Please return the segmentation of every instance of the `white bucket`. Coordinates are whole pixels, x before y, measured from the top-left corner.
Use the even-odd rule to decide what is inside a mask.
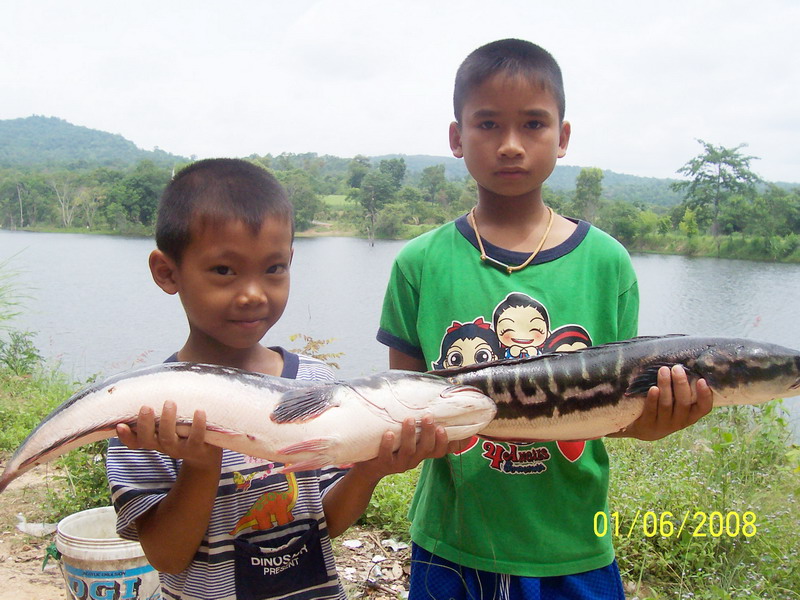
[[[79,600],[161,600],[161,595],[158,574],[148,562],[139,543],[121,539],[115,532],[116,516],[113,507],[102,507],[75,513],[58,522],[56,536],[56,546],[61,555],[61,567],[70,597]]]

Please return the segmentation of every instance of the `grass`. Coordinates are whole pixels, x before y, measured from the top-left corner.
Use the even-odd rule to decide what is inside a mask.
[[[795,449],[788,445],[789,427],[779,401],[760,408],[744,407],[717,410],[698,425],[651,444],[628,439],[609,440],[612,476],[610,510],[620,516],[620,534],[614,536],[621,570],[628,580],[653,590],[643,598],[800,598],[800,538],[797,534],[800,494],[800,480]],[[641,518],[651,514],[648,527]]]
[[[43,368],[40,357],[24,341],[30,339],[24,334],[12,331],[10,335],[11,342],[0,344],[0,420],[4,427],[0,428],[0,453],[10,454],[20,445],[31,431],[54,409],[73,394],[80,384],[69,380],[57,370]],[[111,503],[105,473],[105,441],[88,445],[72,451],[57,460],[59,468],[55,477],[57,481],[64,484],[48,488],[42,511],[50,521],[57,521],[70,514],[98,506],[106,506]]]
[[[327,205],[335,208],[347,206],[352,205],[352,202],[347,202],[347,195],[326,195],[322,197],[322,201]]]
[[[654,234],[645,235],[627,246],[630,251],[701,257],[711,257],[772,262],[795,263],[800,262],[800,236],[794,234],[783,237],[745,236],[740,234],[720,236],[716,238],[709,235],[698,235],[692,237],[671,233],[666,235]]]

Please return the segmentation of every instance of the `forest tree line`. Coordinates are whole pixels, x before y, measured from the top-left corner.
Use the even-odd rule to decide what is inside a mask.
[[[704,246],[721,255],[760,259],[800,261],[800,187],[782,187],[762,181],[749,167],[754,157],[743,154],[744,145],[727,149],[699,140],[703,150],[677,171],[685,177],[671,185],[683,200],[671,206],[650,202],[648,198],[608,192],[603,187],[604,172],[597,168],[581,168],[573,189],[544,189],[544,201],[560,214],[590,221],[620,240],[630,249],[694,254],[709,253]],[[362,156],[346,159],[309,153],[252,156],[248,159],[270,170],[284,185],[295,208],[297,230],[301,232],[325,222],[335,230],[374,238],[409,238],[467,212],[475,204],[477,189],[471,177],[448,178],[444,164],[425,167],[421,171],[410,172],[403,157],[375,160]],[[186,163],[165,166],[146,159],[129,168],[97,167],[8,167],[0,169],[0,227],[7,229],[90,231],[136,235],[152,235],[160,194],[174,172]]]

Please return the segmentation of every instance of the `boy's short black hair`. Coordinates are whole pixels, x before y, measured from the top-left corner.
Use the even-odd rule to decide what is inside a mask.
[[[453,97],[455,118],[459,124],[468,94],[496,74],[501,73],[513,76],[519,75],[535,79],[551,91],[557,103],[559,112],[559,120],[563,121],[565,113],[565,95],[561,70],[552,55],[537,45],[524,40],[514,39],[503,39],[482,46],[470,53],[457,70]]]
[[[247,161],[239,159],[218,158],[202,160],[191,164],[177,173],[166,187],[160,199],[156,229],[156,244],[159,249],[178,263],[190,241],[190,233],[193,223],[223,223],[232,220],[239,220],[249,227],[256,236],[266,218],[276,218],[286,220],[294,235],[293,208],[285,190],[273,175],[263,168]]]

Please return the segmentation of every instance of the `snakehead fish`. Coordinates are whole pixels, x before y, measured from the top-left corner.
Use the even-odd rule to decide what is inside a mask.
[[[656,384],[658,369],[663,366],[683,365],[692,387],[699,378],[704,378],[712,391],[714,406],[762,403],[775,398],[795,396],[800,392],[800,352],[779,346],[745,339],[696,337],[671,335],[659,337],[644,337],[582,349],[574,352],[547,354],[525,359],[514,359],[430,372],[447,378],[453,383],[476,387],[494,400],[498,407],[496,418],[477,435],[491,439],[521,441],[572,440],[592,439],[622,430],[641,415],[648,389]]]
[[[413,416],[418,422],[426,413],[444,427],[450,440],[469,438],[486,425],[495,414],[495,403],[475,389],[422,373],[392,371],[342,382],[316,382],[285,379],[225,367],[180,362],[160,364],[120,374],[76,393],[40,423],[10,458],[0,479],[0,493],[14,479],[34,466],[51,460],[78,446],[114,436],[116,424],[125,423],[134,426],[141,406],[150,406],[158,420],[165,400],[176,403],[179,432],[187,432],[196,409],[205,410],[207,418],[206,439],[209,443],[253,456],[287,464],[286,471],[353,463],[377,457],[382,435],[389,429],[399,434],[403,420]]]

